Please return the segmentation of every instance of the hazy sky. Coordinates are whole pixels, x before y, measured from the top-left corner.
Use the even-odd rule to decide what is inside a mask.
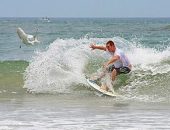
[[[170,17],[170,0],[0,0],[0,17],[46,17],[44,16],[51,17]]]

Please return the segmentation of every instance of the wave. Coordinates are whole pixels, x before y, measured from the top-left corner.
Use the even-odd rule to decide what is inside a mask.
[[[28,61],[20,60],[8,60],[6,61],[0,61],[0,72],[3,73],[19,72],[24,72],[25,68],[28,66],[29,62]]]
[[[117,46],[125,51],[133,65],[133,71],[127,76],[120,75],[116,82],[117,90],[119,93],[123,93],[128,96],[130,95],[137,96],[137,95],[130,93],[135,91],[136,94],[140,95],[142,95],[142,92],[148,96],[154,91],[158,94],[163,93],[170,94],[170,93],[161,89],[169,88],[170,66],[170,59],[169,61],[170,53],[170,48],[166,48],[166,50],[160,51],[156,50],[152,48],[147,48],[142,46],[135,41],[128,41],[120,37],[115,37],[111,38],[94,38],[86,39],[88,38],[76,39],[57,39],[52,43],[50,45],[46,51],[40,51],[36,53],[26,70],[24,76],[24,86],[29,92],[38,93],[71,93],[74,91],[74,87],[83,84],[83,86],[87,86],[85,78],[85,75],[91,74],[99,69],[105,60],[105,53],[100,51],[91,51],[88,44],[93,43],[102,44],[109,40],[115,41]],[[133,91],[129,92],[127,91],[132,89]],[[164,96],[163,94],[160,96]]]
[[[49,47],[47,51],[43,52],[37,52],[35,57],[26,70],[25,79],[25,83],[24,87],[29,89],[29,91],[34,92],[67,92],[68,88],[74,83],[80,83],[84,82],[83,70],[86,60],[86,54],[87,48],[84,43],[83,45],[81,41],[81,40],[68,39],[68,40],[57,39],[57,40],[52,43]]]
[[[0,61],[0,93],[5,93],[5,96],[7,92],[15,92],[13,93],[19,92],[23,92],[23,88],[22,88],[24,83],[23,78],[23,74],[26,68],[26,67],[30,64],[26,61],[18,60],[20,61]]]

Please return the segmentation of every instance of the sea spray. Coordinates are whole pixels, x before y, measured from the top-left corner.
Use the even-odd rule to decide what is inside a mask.
[[[169,83],[168,77],[169,77],[170,66],[169,59],[170,55],[168,47],[165,51],[159,51],[153,48],[144,47],[133,39],[133,42],[126,40],[120,37],[115,37],[113,38],[94,38],[86,39],[88,38],[76,39],[58,39],[51,43],[47,51],[41,51],[37,52],[33,59],[30,63],[25,72],[25,81],[24,88],[27,88],[28,91],[38,93],[70,93],[74,90],[74,86],[79,86],[79,84],[84,84],[85,87],[88,86],[85,79],[85,75],[90,75],[92,74],[102,67],[102,65],[107,59],[105,56],[105,52],[98,50],[92,51],[89,47],[90,43],[95,43],[99,45],[104,45],[107,40],[111,40],[115,41],[116,45],[123,50],[127,55],[133,66],[131,73],[127,75],[119,75],[116,80],[114,84],[114,90],[116,87],[116,91],[128,97],[130,96],[133,99],[137,99],[137,97],[142,97],[143,100],[148,100],[153,99],[157,94],[156,98],[168,95],[169,92],[165,91],[166,90],[161,88],[164,87]],[[157,80],[161,77],[162,81]],[[165,74],[166,78],[162,78]],[[154,90],[154,94],[150,93]]]
[[[57,39],[50,45],[47,51],[43,52],[38,52],[29,66],[26,70],[25,75],[25,81],[24,88],[27,88],[30,92],[43,93],[48,92],[52,93],[54,92],[63,93],[68,92],[70,91],[69,87],[74,83],[80,83],[84,82],[84,77],[83,70],[88,58],[85,54],[88,49],[89,53],[88,47],[83,44],[81,40],[68,39],[68,40]]]

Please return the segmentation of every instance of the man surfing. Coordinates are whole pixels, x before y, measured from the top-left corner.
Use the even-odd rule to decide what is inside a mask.
[[[113,41],[112,42],[111,40],[107,42],[105,46],[101,46],[93,44],[90,45],[90,48],[92,48],[92,50],[97,49],[105,51],[109,54],[110,58],[103,66],[105,71],[106,70],[109,73],[111,73],[111,77],[112,81],[114,81],[117,75],[122,74],[126,74],[130,72],[132,67],[131,63],[130,62],[127,57],[122,50],[118,49]],[[106,84],[102,84],[101,89],[108,91],[110,88]],[[104,76],[104,72],[103,74],[98,77],[101,78]]]

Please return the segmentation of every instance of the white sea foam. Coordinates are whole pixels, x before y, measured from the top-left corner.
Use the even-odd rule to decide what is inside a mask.
[[[37,54],[32,61],[26,71],[25,76],[25,82],[24,87],[29,89],[30,91],[35,92],[57,92],[61,93],[65,92],[69,92],[69,88],[72,84],[79,83],[83,83],[84,81],[84,77],[83,70],[88,58],[86,54],[90,52],[87,45],[83,44],[84,41],[80,39],[81,40],[69,39],[67,40],[57,39],[50,45],[47,51],[43,52],[37,52]]]
[[[111,40],[115,41],[117,46],[125,51],[133,65],[133,70],[139,70],[152,71],[153,74],[162,73],[166,73],[170,71],[170,69],[162,69],[165,68],[170,68],[170,64],[163,64],[161,65],[159,64],[170,57],[169,49],[165,50],[166,51],[160,52],[156,51],[155,49],[142,47],[139,45],[133,44],[136,42],[130,42],[122,38],[118,37],[113,38],[93,38],[89,39],[85,38],[79,39],[58,39],[51,43],[47,51],[42,51],[37,52],[32,61],[27,68],[25,73],[25,77],[24,88],[27,88],[30,92],[43,93],[49,92],[51,93],[55,92],[60,93],[66,93],[72,91],[71,86],[78,84],[86,84],[84,71],[85,69],[85,65],[89,62],[90,58],[102,58],[99,56],[103,56],[104,53],[101,53],[101,51],[92,51],[89,47],[90,43],[95,43],[103,45],[107,40]]]

